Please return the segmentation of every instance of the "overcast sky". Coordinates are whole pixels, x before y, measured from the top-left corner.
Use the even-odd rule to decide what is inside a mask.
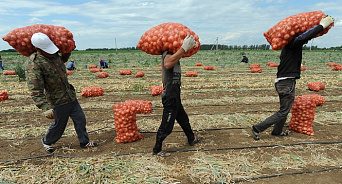
[[[73,33],[77,49],[82,50],[89,48],[112,48],[135,47],[141,36],[150,28],[166,22],[172,22],[184,24],[192,30],[199,36],[201,44],[214,44],[218,38],[218,44],[235,45],[268,44],[263,35],[267,30],[286,17],[300,13],[319,10],[335,18],[335,26],[324,36],[314,39],[312,44],[321,47],[342,46],[342,0],[247,0],[172,0],[168,1],[162,0],[101,0],[93,1],[71,0],[48,1],[36,0],[0,0],[0,34],[1,38],[14,29],[35,24],[41,24],[63,26]],[[0,50],[13,48],[1,39],[0,44]]]

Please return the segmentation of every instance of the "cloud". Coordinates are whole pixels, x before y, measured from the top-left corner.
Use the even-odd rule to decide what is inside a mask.
[[[333,1],[329,0],[324,2],[316,0],[312,0],[309,4],[303,1],[299,1],[295,4],[284,0],[216,0],[218,1],[206,0],[199,1],[191,0],[176,0],[171,2],[163,0],[147,0],[143,1],[133,0],[118,1],[116,0],[72,1],[68,0],[52,1],[39,0],[34,2],[30,0],[22,0],[15,3],[11,0],[2,0],[0,10],[0,24],[3,25],[0,34],[4,35],[13,29],[38,23],[53,25],[63,26],[70,30],[74,35],[78,49],[112,47],[116,37],[118,47],[134,47],[139,40],[141,35],[146,31],[152,27],[167,22],[177,22],[185,25],[199,35],[202,44],[212,44],[218,39],[220,44],[227,44],[238,45],[245,44],[249,45],[254,44],[262,44],[266,43],[262,33],[266,31],[278,22],[288,16],[308,11],[314,11],[320,9],[327,14],[334,15],[337,19],[335,26],[323,39],[320,39],[319,46],[333,46],[341,41],[333,38],[339,38],[339,29],[341,25],[342,14],[340,10],[342,7],[342,0]],[[0,42],[0,50],[11,48],[8,44]]]
[[[342,20],[339,20],[339,21],[335,23],[336,28],[337,27],[341,27],[342,25]]]
[[[230,32],[228,33],[227,33],[225,37],[224,36],[223,41],[227,41],[232,40],[239,38],[242,34],[243,33],[237,32]]]
[[[43,21],[41,20],[43,19],[41,19],[34,17],[32,19],[31,17],[28,21],[28,23],[33,24],[37,24]]]

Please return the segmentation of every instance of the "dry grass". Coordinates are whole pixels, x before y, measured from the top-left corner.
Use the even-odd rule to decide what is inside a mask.
[[[319,168],[340,167],[342,162],[341,144],[321,145],[309,145],[285,146],[267,148],[226,150],[216,151],[192,151],[181,154],[175,154],[169,158],[155,157],[149,154],[137,154],[125,156],[118,156],[114,153],[88,158],[76,158],[44,157],[26,161],[1,163],[0,168],[0,182],[17,183],[191,183],[226,183],[238,180],[274,174],[304,171],[308,168]],[[239,63],[242,52],[230,51],[221,51],[217,53],[207,51],[201,52],[190,58],[184,58],[182,62],[183,72],[196,70],[200,75],[196,78],[182,78],[182,97],[195,96],[182,100],[184,107],[192,112],[189,116],[193,129],[230,128],[248,127],[255,123],[268,117],[274,111],[264,104],[278,105],[278,98],[273,86],[276,70],[265,66],[265,62],[275,62],[280,52],[266,51],[259,52],[253,51],[244,51],[251,59],[253,63],[261,63],[264,70],[263,74],[251,74],[247,65]],[[112,105],[120,101],[120,97],[127,95],[150,95],[149,86],[161,84],[159,67],[157,65],[160,58],[142,53],[109,53],[103,54],[73,54],[73,59],[77,61],[79,66],[90,64],[98,57],[111,59],[110,78],[99,80],[86,69],[81,68],[68,78],[75,87],[79,98],[82,88],[90,85],[103,87],[105,91],[105,96],[86,100],[81,104],[83,108],[89,115],[88,120],[92,122],[87,125],[88,132],[104,129],[114,129]],[[6,90],[10,95],[10,100],[1,102],[0,114],[5,115],[15,113],[19,115],[11,119],[0,119],[0,139],[8,139],[37,138],[42,137],[50,123],[40,115],[41,111],[35,107],[31,100],[25,82],[19,83],[15,76],[6,76],[0,75],[0,90]],[[326,83],[326,89],[332,91],[341,91],[342,83],[342,77],[341,72],[331,73],[329,67],[324,66],[326,56],[333,60],[340,61],[339,53],[327,52],[314,52],[303,55],[308,70],[302,73],[302,79],[298,81],[297,86],[299,93],[307,93],[307,82],[320,79]],[[155,112],[149,115],[138,115],[137,122],[140,131],[156,131],[160,123],[162,106],[160,98],[156,97],[152,101]],[[314,126],[333,126],[329,123],[341,124],[342,113],[340,108],[330,111],[317,109]],[[143,69],[146,76],[142,79],[137,79],[132,76],[124,77],[118,75],[119,70],[130,68],[134,73]],[[260,112],[248,113],[238,109],[239,104],[246,107],[250,104],[257,104]],[[222,94],[226,92],[235,95],[231,96],[226,95],[203,98],[197,98],[195,94],[210,93],[214,91]],[[205,71],[193,65],[198,62],[215,66],[215,71]],[[202,113],[201,108],[211,108],[215,105],[223,113]],[[295,142],[318,141],[315,137],[301,138],[284,139]],[[330,95],[326,93],[325,97],[327,101],[340,101],[341,94]],[[76,137],[73,126],[70,122],[64,135]],[[231,133],[226,136],[238,136],[251,138],[247,130],[240,130],[239,135]],[[183,147],[178,143],[168,142],[165,147],[170,148]],[[283,143],[280,141],[273,143],[265,139],[257,143],[262,145]],[[38,123],[33,125],[21,125],[26,122],[27,118]],[[330,140],[336,141],[341,139],[341,135],[331,135]],[[204,146],[216,146],[215,140],[203,143]],[[273,96],[264,96],[260,91],[274,92]],[[62,147],[65,152],[73,152],[72,148]],[[240,145],[250,146],[250,142],[244,141]],[[219,67],[222,63],[226,64],[225,68]],[[220,147],[229,147],[229,145],[217,145]],[[108,99],[116,99],[115,101],[108,101]],[[264,136],[270,136],[267,132]],[[179,128],[179,124],[174,127]]]

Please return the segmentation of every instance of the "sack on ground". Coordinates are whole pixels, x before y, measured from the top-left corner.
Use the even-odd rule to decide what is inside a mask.
[[[150,86],[151,94],[153,96],[161,95],[163,90],[163,86],[160,86],[156,85],[154,86]]]
[[[142,113],[144,114],[151,113],[152,111],[152,103],[151,101],[139,100],[126,100],[124,103],[124,104],[129,105],[136,107],[136,113],[138,114]]]
[[[8,93],[5,91],[0,91],[0,102],[8,99],[9,97]]]
[[[126,143],[133,142],[135,141],[143,138],[141,134],[138,131],[136,121],[136,107],[131,105],[127,105],[122,103],[118,103],[114,105],[113,104],[114,117],[115,129],[117,134],[116,141],[116,142],[121,143]]]
[[[292,106],[291,113],[292,114],[291,119],[289,125],[289,129],[300,133],[312,136],[314,135],[314,133],[312,125],[314,121],[316,107],[316,103],[314,99],[312,98],[305,97],[299,96],[301,97],[296,97]]]
[[[104,91],[101,87],[97,87],[91,86],[90,87],[86,87],[82,89],[81,96],[86,97],[90,97],[103,96],[104,92]]]

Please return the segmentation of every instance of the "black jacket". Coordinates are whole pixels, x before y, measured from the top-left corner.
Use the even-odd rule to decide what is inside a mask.
[[[299,79],[301,70],[300,71],[302,60],[302,46],[308,42],[308,41],[316,36],[322,31],[323,31],[323,26],[319,25],[318,25],[300,35],[296,37],[291,41],[282,49],[280,57],[280,63],[278,67],[277,78],[284,77],[293,77],[297,79]]]

